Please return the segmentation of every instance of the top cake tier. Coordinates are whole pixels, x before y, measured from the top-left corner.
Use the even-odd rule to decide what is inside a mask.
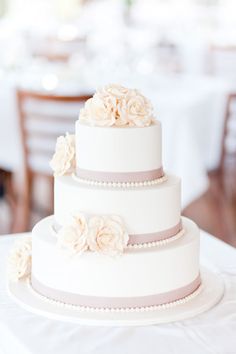
[[[154,119],[153,112],[153,108],[151,102],[136,89],[131,89],[115,84],[110,84],[97,90],[93,97],[86,102],[84,108],[80,110],[79,120],[76,124],[76,171],[77,175],[80,179],[98,182],[121,183],[142,183],[146,181],[152,181],[160,179],[163,175],[161,155],[161,127],[159,122]]]
[[[161,125],[158,121],[152,122],[150,126],[141,127],[131,126],[133,127],[93,126],[89,125],[84,122],[79,120],[76,124],[76,173],[79,178],[93,181],[106,182],[142,182],[155,180],[163,176],[161,146]]]
[[[115,84],[111,84],[98,89],[94,95],[86,101],[84,107],[80,110],[79,119],[76,123],[76,131],[75,135],[67,134],[58,138],[56,146],[56,151],[50,163],[55,176],[59,176],[73,174],[79,181],[99,185],[117,186],[118,187],[148,185],[163,182],[166,178],[163,173],[162,162],[161,123],[154,119],[152,103],[136,89],[131,89]]]

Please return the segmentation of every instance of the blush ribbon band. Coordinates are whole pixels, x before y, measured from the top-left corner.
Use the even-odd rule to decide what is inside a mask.
[[[181,221],[176,225],[168,229],[157,232],[152,233],[140,234],[130,234],[129,236],[129,240],[128,244],[134,245],[132,244],[138,244],[154,242],[164,240],[173,237],[177,234],[182,230],[182,223]]]
[[[78,167],[77,170],[77,176],[82,179],[91,180],[101,182],[127,183],[132,182],[142,182],[154,180],[160,178],[164,176],[163,168],[161,167],[157,169],[153,170],[146,171],[128,172],[110,172],[94,171],[90,170],[82,169]]]
[[[171,238],[178,234],[182,229],[182,221],[180,220],[178,224],[168,229],[157,232],[152,233],[138,234],[130,234],[129,237],[128,245],[141,244],[155,242]],[[54,232],[58,232],[62,226],[55,222],[54,222],[53,226]]]
[[[200,273],[192,282],[180,288],[163,293],[151,295],[136,297],[102,297],[82,295],[51,288],[43,284],[33,276],[31,278],[31,284],[34,290],[41,295],[53,300],[62,302],[67,304],[85,307],[96,308],[110,308],[114,309],[125,308],[136,308],[153,306],[167,304],[184,298],[190,295],[197,290],[201,283]]]

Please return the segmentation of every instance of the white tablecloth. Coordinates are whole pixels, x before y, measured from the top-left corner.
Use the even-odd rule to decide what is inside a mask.
[[[220,150],[225,104],[229,85],[220,79],[215,79],[207,77],[197,77],[179,75],[175,76],[147,76],[143,77],[131,75],[121,80],[115,80],[131,87],[138,87],[153,103],[156,115],[163,125],[163,166],[166,171],[180,176],[182,180],[182,206],[184,207],[205,192],[208,186],[207,170],[216,167],[219,161]],[[0,80],[0,167],[17,171],[21,165],[21,148],[19,135],[14,92],[14,74],[10,79],[6,77]],[[88,90],[90,82],[87,76],[87,87],[84,80],[82,86],[78,86],[78,80],[73,78],[69,72],[61,76],[68,78],[57,87],[58,92],[68,93],[82,91],[83,86]],[[39,85],[40,77],[34,74],[18,77],[17,81],[29,85],[32,78],[32,85]],[[109,82],[110,78],[105,77],[94,80],[93,88],[99,85]]]
[[[204,264],[220,270],[225,282],[225,294],[221,302],[214,308],[196,318],[169,324],[144,327],[124,328],[89,327],[55,321],[34,315],[26,311],[13,302],[6,293],[6,277],[5,268],[7,253],[12,245],[14,237],[10,236],[0,237],[0,354],[76,354],[80,353],[93,354],[118,354],[122,353],[137,354],[158,353],[177,354],[235,354],[236,348],[236,250],[202,231],[201,240],[201,257]]]

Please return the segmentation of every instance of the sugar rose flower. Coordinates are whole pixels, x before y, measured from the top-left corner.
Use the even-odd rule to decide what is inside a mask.
[[[114,106],[112,100],[112,99],[107,98],[106,100],[101,97],[97,94],[96,93],[93,97],[86,101],[85,106],[82,110],[81,108],[79,119],[92,125],[99,126],[112,126],[115,122]]]
[[[88,249],[87,241],[87,237],[88,229],[86,220],[83,214],[77,214],[72,216],[71,216],[66,225],[62,226],[58,233],[58,246],[66,249],[71,253],[77,253],[81,254],[82,253]]]
[[[128,243],[129,238],[122,221],[120,217],[116,216],[95,216],[90,219],[89,222],[88,245],[90,250],[96,252],[112,256],[121,254],[124,250]]]
[[[67,174],[73,173],[75,169],[75,136],[67,133],[65,136],[61,136],[57,138],[56,146],[56,150],[51,161],[50,160],[50,165],[54,172],[55,177],[56,176],[61,176]]]
[[[128,124],[128,123],[127,119],[125,115],[120,116],[120,105],[124,98],[128,93],[129,89],[117,84],[112,84],[105,86],[97,91],[97,95],[104,101],[107,108],[110,112],[110,116],[114,117],[113,125],[118,126],[124,126]]]
[[[31,262],[32,244],[30,236],[16,242],[11,252],[10,253],[8,260],[8,270],[9,276],[12,281],[17,281],[20,279],[26,278],[30,275],[31,271]]]
[[[97,94],[101,97],[105,98],[106,97],[113,97],[117,100],[118,100],[125,96],[129,91],[129,89],[117,84],[109,84],[98,90],[97,89]]]
[[[141,127],[148,126],[152,123],[153,119],[153,108],[150,101],[136,90],[130,90],[124,101],[122,102],[120,110],[120,116],[125,115],[127,120],[128,120],[130,126],[136,126]]]

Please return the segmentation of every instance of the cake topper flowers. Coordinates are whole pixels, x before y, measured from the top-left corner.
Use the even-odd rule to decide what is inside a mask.
[[[143,127],[151,125],[154,119],[153,116],[153,108],[151,102],[136,89],[129,89],[116,84],[110,84],[100,89],[85,103],[85,107],[81,109],[79,119],[88,124],[96,126],[132,126]]]
[[[19,240],[15,243],[13,248],[10,253],[8,260],[8,268],[9,278],[13,281],[17,281],[21,279],[27,278],[30,275],[31,271],[31,256],[32,248],[31,237],[26,237],[21,240]]]
[[[61,136],[57,138],[56,147],[56,149],[51,161],[50,160],[50,165],[52,169],[54,172],[54,176],[60,176],[73,173],[75,169],[75,136],[67,133],[65,136]]]

